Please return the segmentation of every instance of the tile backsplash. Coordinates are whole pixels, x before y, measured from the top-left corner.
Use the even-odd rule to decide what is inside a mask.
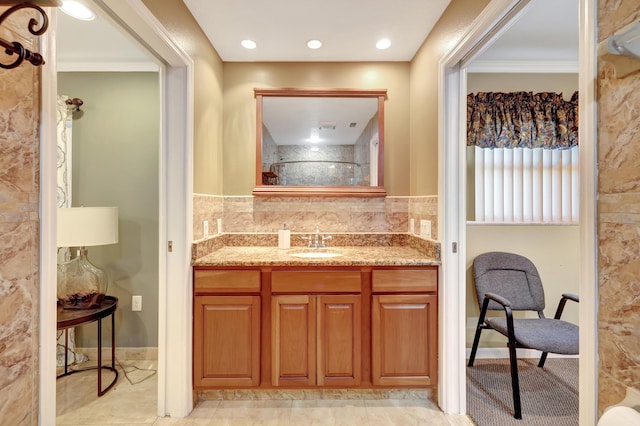
[[[368,198],[352,197],[291,197],[213,196],[194,193],[193,202],[193,240],[205,239],[203,221],[208,220],[209,236],[217,234],[217,219],[222,219],[222,231],[226,233],[273,233],[282,228],[284,223],[293,232],[312,232],[317,224],[321,231],[327,233],[363,232],[370,233],[408,233],[410,216],[417,223],[422,219],[430,220],[434,231],[433,238],[437,240],[437,196]]]

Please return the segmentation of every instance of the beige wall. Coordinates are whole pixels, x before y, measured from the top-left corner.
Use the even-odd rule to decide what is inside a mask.
[[[598,339],[599,351],[598,380],[599,410],[623,400],[626,387],[640,388],[640,282],[640,235],[638,231],[640,224],[639,206],[640,167],[640,76],[638,72],[618,79],[611,65],[601,60],[599,64],[598,89],[598,229],[599,316]],[[640,19],[640,11],[637,0],[598,1],[599,40],[604,40],[622,27]]]
[[[464,33],[472,22],[489,2],[488,0],[452,0],[442,16],[412,60],[410,73],[410,153],[407,161],[411,171],[410,182],[410,195],[433,195],[438,193],[438,92],[439,88],[438,75],[439,70],[438,65],[441,58],[451,49]]]
[[[193,159],[194,174],[193,189],[195,193],[214,195],[222,195],[223,187],[223,162],[222,149],[223,127],[222,122],[223,106],[222,91],[223,69],[222,61],[196,22],[184,3],[178,0],[142,0],[146,6],[165,27],[169,33],[194,61],[194,154]],[[176,143],[182,143],[182,141],[172,141]]]
[[[396,63],[223,63],[194,22],[184,4],[171,0],[152,1],[144,0],[146,4],[195,61],[196,83],[194,164],[194,192],[212,195],[249,195],[254,186],[255,130],[255,101],[253,95],[253,87],[331,87],[388,88],[389,96],[385,106],[385,186],[389,195],[437,195],[437,129],[438,61],[461,35],[489,0],[453,0],[410,64]],[[220,127],[224,102],[224,123]]]
[[[0,250],[2,254],[0,265],[0,423],[8,425],[38,425],[38,401],[39,297],[40,279],[38,272],[40,260],[39,253],[39,172],[39,150],[40,70],[25,62],[14,70],[0,69],[0,166]],[[24,18],[18,19],[13,15],[8,18],[0,29],[0,37],[9,40],[21,40],[29,50],[39,51],[38,42],[32,42],[35,38],[28,33]],[[6,55],[2,54],[3,63],[8,63]],[[7,7],[2,6],[0,12],[4,12]],[[7,28],[17,28],[15,32]]]
[[[108,294],[119,297],[119,306],[116,323],[116,347],[156,347],[158,332],[158,274],[159,184],[158,175],[159,153],[159,88],[158,73],[140,72],[92,72],[88,73],[58,73],[58,92],[63,95],[81,98],[84,102],[80,113],[74,113],[72,132],[72,206],[117,206],[119,210],[119,244],[89,248],[89,257],[93,263],[105,270],[109,277]],[[96,343],[95,327],[80,327],[77,333],[77,347],[94,347]],[[142,295],[143,311],[131,312],[131,295]],[[110,334],[105,333],[105,345]]]
[[[274,88],[285,87],[308,88],[332,88],[387,89],[388,95],[385,105],[385,171],[384,184],[389,195],[409,195],[409,169],[407,165],[409,154],[409,63],[398,62],[394,63],[224,63],[224,195],[249,195],[255,186],[255,164],[256,142],[255,136],[256,116],[256,106],[253,88]]]
[[[467,93],[488,92],[510,92],[521,91],[538,93],[539,92],[548,92],[563,93],[566,100],[569,100],[574,92],[578,90],[578,73],[469,73],[467,79]]]

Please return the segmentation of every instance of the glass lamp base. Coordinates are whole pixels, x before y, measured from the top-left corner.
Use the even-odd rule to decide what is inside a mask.
[[[88,260],[86,249],[79,249],[79,256],[65,263],[58,265],[57,276],[57,295],[58,301],[64,309],[78,310],[98,308],[105,297],[108,282],[106,273],[94,265]]]

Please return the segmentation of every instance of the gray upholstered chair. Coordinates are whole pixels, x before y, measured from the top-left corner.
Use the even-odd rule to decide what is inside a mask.
[[[529,348],[543,351],[537,367],[543,367],[548,353],[575,355],[579,350],[578,326],[560,319],[563,310],[567,300],[579,301],[578,296],[573,294],[563,294],[553,319],[545,318],[543,311],[545,304],[543,286],[535,266],[528,258],[517,254],[501,252],[489,252],[477,256],[472,264],[476,291],[481,310],[468,366],[473,366],[482,329],[494,329],[508,338],[507,345],[509,349],[514,407],[514,418],[522,419],[517,363],[516,348]],[[512,311],[536,311],[539,318],[513,318]],[[486,317],[487,310],[502,310],[506,314],[502,317]]]

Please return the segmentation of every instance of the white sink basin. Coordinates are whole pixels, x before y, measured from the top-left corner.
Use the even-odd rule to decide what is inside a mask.
[[[291,253],[290,255],[295,257],[304,258],[316,259],[331,258],[335,257],[342,256],[342,253],[334,251],[304,251],[302,252]]]

